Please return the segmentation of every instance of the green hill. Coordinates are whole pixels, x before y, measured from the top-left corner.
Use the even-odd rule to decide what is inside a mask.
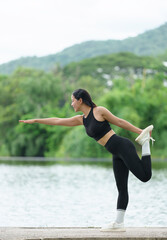
[[[71,93],[73,89],[82,87],[87,89],[91,91],[91,89],[99,89],[99,93],[92,96],[95,100],[97,94],[111,88],[114,81],[118,79],[123,79],[133,85],[133,82],[137,79],[141,79],[152,78],[159,73],[166,75],[167,73],[167,68],[163,64],[161,59],[150,56],[138,56],[132,53],[126,52],[128,53],[123,52],[119,53],[116,53],[94,57],[89,59],[85,59],[78,62],[73,62],[65,66],[57,72],[57,75],[63,77],[63,83],[66,93],[69,88]],[[69,96],[65,99],[67,100]],[[56,72],[53,73],[56,74]]]
[[[133,37],[122,40],[93,41],[89,41],[78,44],[65,49],[61,52],[55,54],[42,57],[23,57],[19,59],[0,65],[0,73],[5,74],[9,74],[13,72],[17,67],[21,66],[39,69],[44,69],[42,70],[48,71],[54,68],[57,63],[63,66],[67,65],[71,62],[77,62],[81,60],[90,58],[106,54],[122,52],[130,52],[136,54],[140,56],[154,56],[162,54],[167,50],[167,23],[155,29],[147,31],[142,34],[138,35],[137,37]]]
[[[76,78],[81,78],[79,77],[86,76],[90,75],[95,78],[99,79],[105,74],[109,74],[111,78],[113,78],[118,75],[123,76],[128,76],[133,73],[138,75],[143,74],[143,70],[146,69],[149,74],[153,74],[157,72],[167,72],[167,70],[160,59],[152,57],[153,56],[138,56],[132,53],[126,52],[122,52],[120,53],[116,53],[105,55],[94,57],[89,59],[85,59],[79,62],[73,62],[63,67],[62,71],[65,78],[71,78],[72,76]]]

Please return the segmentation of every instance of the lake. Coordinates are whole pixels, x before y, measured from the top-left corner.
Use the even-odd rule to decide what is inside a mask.
[[[64,165],[60,164],[46,165],[16,165],[0,164],[0,226],[13,227],[99,227],[114,221],[116,212],[117,191],[114,178],[112,166],[99,166],[95,164],[91,165],[85,164],[76,164]],[[125,226],[130,227],[142,227],[146,226],[151,227],[156,226],[163,227],[167,227],[167,168],[157,170],[153,169],[153,175],[151,180],[146,183],[141,182],[131,174],[129,176],[129,203],[125,218]]]

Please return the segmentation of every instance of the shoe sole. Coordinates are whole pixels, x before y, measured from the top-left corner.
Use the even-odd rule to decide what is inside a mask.
[[[147,131],[148,133],[153,130],[154,127],[155,126],[151,125],[149,126],[143,130],[141,134],[135,139],[135,141],[139,141]]]

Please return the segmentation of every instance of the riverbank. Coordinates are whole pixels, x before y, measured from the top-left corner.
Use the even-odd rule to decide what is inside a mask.
[[[22,228],[10,227],[1,227],[0,230],[0,239],[3,240],[41,240],[39,239],[46,240],[58,240],[63,239],[63,240],[67,239],[70,240],[74,239],[85,240],[96,240],[94,239],[103,240],[101,239],[108,240],[113,240],[118,239],[129,240],[133,239],[140,240],[156,240],[167,239],[167,227],[165,228],[153,227],[155,228],[128,228],[127,227],[126,232],[102,232],[101,233],[100,228],[83,228],[85,227],[77,228],[58,228],[54,227],[48,228],[30,228],[26,227]]]
[[[9,156],[0,156],[0,164],[19,165],[44,165],[63,164],[65,165],[70,164],[86,164],[90,165],[92,164],[104,166],[112,166],[112,158],[65,158],[45,157],[25,157],[15,156],[17,157]],[[167,168],[167,159],[156,158],[152,158],[152,166],[154,169],[158,169]]]

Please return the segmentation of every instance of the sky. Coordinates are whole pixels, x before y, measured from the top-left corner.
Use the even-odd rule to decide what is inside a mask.
[[[0,64],[22,57],[31,56],[44,56],[57,53],[68,47],[85,41],[94,40],[123,39],[136,36],[144,32],[158,27],[167,22],[167,0],[0,0]]]

